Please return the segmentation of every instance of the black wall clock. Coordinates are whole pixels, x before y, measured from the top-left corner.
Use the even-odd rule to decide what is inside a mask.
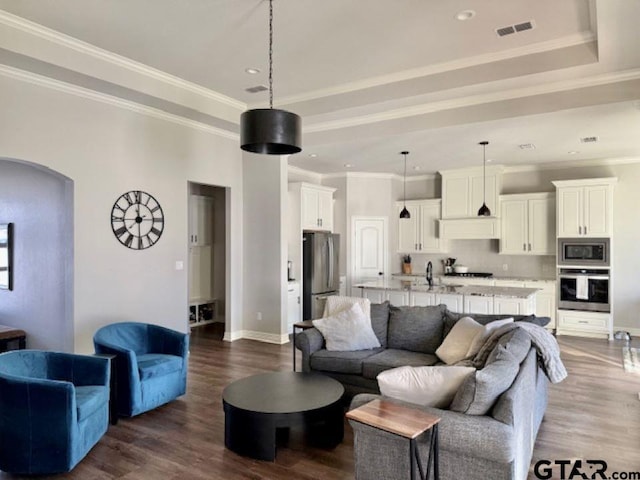
[[[161,206],[153,196],[145,192],[133,190],[125,193],[118,198],[113,206],[111,214],[111,223],[113,232],[119,242],[131,249],[140,250],[153,246],[161,237],[164,227],[164,216]]]

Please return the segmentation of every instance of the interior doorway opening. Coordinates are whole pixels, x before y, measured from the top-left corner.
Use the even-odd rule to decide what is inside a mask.
[[[227,255],[227,230],[228,226],[227,209],[228,188],[189,182],[188,219],[188,310],[189,324],[192,330],[207,325],[224,335],[227,306],[226,302],[228,281],[226,273]]]

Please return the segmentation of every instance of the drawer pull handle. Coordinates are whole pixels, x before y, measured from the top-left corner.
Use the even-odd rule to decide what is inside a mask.
[[[587,321],[583,320],[579,320],[578,323],[585,324],[590,323]]]

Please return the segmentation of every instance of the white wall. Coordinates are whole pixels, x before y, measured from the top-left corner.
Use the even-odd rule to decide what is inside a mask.
[[[183,331],[187,331],[187,270],[175,270],[175,261],[187,262],[187,215],[188,181],[230,187],[228,206],[230,222],[227,241],[230,253],[226,267],[230,282],[227,301],[227,334],[242,330],[242,158],[236,140],[219,136],[206,129],[197,129],[100,101],[5,77],[0,77],[0,157],[15,158],[46,166],[72,179],[74,183],[74,319],[75,351],[91,352],[93,334],[101,325],[124,320],[152,322]],[[113,203],[119,195],[134,188],[150,192],[162,205],[166,221],[164,233],[156,245],[147,250],[135,251],[124,247],[115,238],[110,227],[110,214]]]
[[[244,280],[245,303],[244,336],[280,343],[286,331],[286,276],[287,246],[286,199],[288,192],[286,179],[287,171],[286,157],[260,155],[245,153],[243,157],[244,171]],[[257,319],[260,313],[263,319]]]
[[[67,178],[39,166],[0,159],[0,223],[13,223],[13,290],[0,290],[0,323],[20,329],[28,333],[27,348],[42,349],[71,352],[74,346],[73,311],[73,183]]]

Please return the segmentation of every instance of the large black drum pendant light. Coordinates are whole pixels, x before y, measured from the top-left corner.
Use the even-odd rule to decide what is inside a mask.
[[[247,151],[260,154],[285,155],[301,152],[301,120],[298,115],[287,111],[273,108],[273,0],[269,0],[269,108],[248,110],[241,115],[240,126],[240,133],[241,149]]]
[[[482,141],[478,144],[483,146],[483,204],[478,211],[478,216],[491,216],[491,211],[486,205],[486,147],[489,142],[487,141]]]
[[[406,158],[409,153],[408,151],[404,151],[400,153],[404,156],[404,184],[403,203],[403,207],[404,207],[400,213],[399,218],[402,219],[410,219],[411,216],[410,213],[406,207]]]

